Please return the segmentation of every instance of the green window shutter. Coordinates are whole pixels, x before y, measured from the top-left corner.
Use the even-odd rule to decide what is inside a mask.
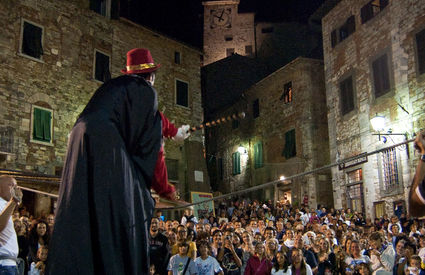
[[[33,139],[41,141],[50,142],[51,140],[51,123],[52,117],[51,112],[47,110],[43,110],[38,108],[34,108],[33,125]]]
[[[42,112],[42,116],[43,134],[43,140],[46,141],[50,142],[51,138],[51,113],[48,111],[43,110]]]
[[[233,166],[233,175],[236,175],[241,173],[240,162],[240,153],[238,152],[236,152],[232,154]]]
[[[43,135],[42,118],[42,110],[37,108],[34,108],[33,125],[33,138],[37,140],[41,140],[43,139]]]
[[[285,133],[285,146],[283,151],[282,154],[286,159],[296,156],[296,144],[295,133],[295,129],[294,129]]]
[[[254,166],[255,168],[259,168],[263,167],[263,153],[262,142],[259,142],[254,145]]]

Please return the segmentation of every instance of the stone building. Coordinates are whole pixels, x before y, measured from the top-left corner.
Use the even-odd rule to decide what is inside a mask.
[[[158,92],[159,107],[176,126],[183,124],[197,125],[203,121],[203,112],[201,100],[200,60],[202,54],[199,50],[117,16],[117,1],[53,0],[30,1],[0,1],[0,21],[3,28],[0,40],[0,137],[0,166],[3,174],[10,170],[36,173],[46,175],[60,175],[63,165],[68,136],[75,120],[86,104],[95,90],[107,79],[109,72],[115,77],[121,75],[120,70],[125,66],[126,51],[136,47],[144,47],[150,49],[155,61],[163,66],[158,70],[155,85]],[[176,183],[183,199],[188,199],[187,195],[189,191],[209,191],[208,177],[204,159],[202,133],[197,131],[183,145],[167,141],[165,148],[170,181]],[[42,211],[51,211],[52,201],[41,195],[27,194],[27,199],[32,197],[35,203],[35,211],[38,215]],[[57,184],[43,184],[42,179],[36,182],[24,183],[23,178],[20,184],[35,189],[55,193],[58,188]]]
[[[204,8],[204,22],[203,45],[204,55],[203,64],[206,65],[225,58],[235,53],[243,56],[259,58],[271,68],[270,73],[278,69],[299,56],[306,56],[316,58],[322,58],[315,53],[321,51],[321,42],[320,31],[315,23],[307,24],[303,24],[295,22],[263,22],[255,19],[255,13],[249,12],[238,12],[240,0],[224,0],[216,1],[212,0],[203,2]]]
[[[244,91],[242,97],[233,104],[217,111],[217,118],[226,117],[230,115],[244,111],[246,115],[245,119],[239,120],[209,128],[207,132],[208,144],[207,156],[212,186],[224,193],[240,190],[277,180],[282,176],[286,177],[321,167],[329,162],[329,149],[326,112],[326,99],[323,73],[323,61],[300,57],[260,80]],[[332,206],[333,202],[330,170],[322,173],[310,175],[283,182],[272,187],[245,194],[252,198],[263,199],[289,200],[295,205],[307,203],[310,207],[314,207],[318,204]]]
[[[395,0],[342,0],[322,19],[326,90],[329,126],[330,154],[331,162],[386,147],[410,139],[415,131],[424,127],[425,116],[423,110],[425,86],[425,2],[418,0],[399,1]],[[368,217],[380,217],[383,213],[398,214],[405,210],[409,187],[413,177],[415,163],[417,158],[411,145],[389,150],[349,163],[342,167],[332,169],[332,175],[335,204],[335,208],[348,207],[360,211],[365,211]],[[378,129],[379,133],[372,129],[371,119],[377,116],[385,119],[386,124]]]

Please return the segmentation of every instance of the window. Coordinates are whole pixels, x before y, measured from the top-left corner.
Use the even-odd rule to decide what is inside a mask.
[[[425,29],[416,34],[417,55],[418,63],[418,70],[419,74],[424,74],[425,72]]]
[[[104,16],[109,17],[110,13],[110,10],[111,0],[90,0],[90,10],[91,10],[99,14]]]
[[[286,159],[288,159],[296,156],[296,142],[295,129],[293,129],[285,133],[285,145],[282,154]]]
[[[344,25],[340,27],[339,31],[340,35],[340,42],[344,40],[349,37],[349,36],[355,32],[355,20],[354,16],[350,16]]]
[[[374,89],[375,97],[377,97],[381,96],[390,91],[390,83],[389,74],[388,61],[387,54],[385,54],[375,60],[372,64],[373,75],[374,85]]]
[[[362,23],[365,23],[371,19],[384,9],[388,4],[388,0],[373,0],[371,1],[361,8],[361,19]]]
[[[33,108],[33,112],[32,135],[32,140],[35,141],[39,141],[43,142],[52,143],[52,128],[53,130],[52,123],[52,110],[51,110],[36,106],[34,106]]]
[[[260,113],[259,106],[259,99],[255,99],[257,100],[254,100],[253,105],[253,117],[254,119],[258,117],[259,117]]]
[[[180,52],[176,51],[174,53],[174,63],[177,64],[181,64],[181,56]]]
[[[331,45],[333,49],[338,43],[339,43],[346,39],[352,34],[355,32],[355,19],[354,15],[351,15],[342,26],[337,29],[333,30],[331,33]]]
[[[188,83],[178,80],[176,80],[176,104],[181,106],[188,107],[189,107],[188,100]]]
[[[292,82],[287,82],[289,83],[284,84],[283,92],[280,98],[280,100],[283,100],[285,104],[288,103],[292,102]]]
[[[43,54],[42,40],[43,32],[43,28],[35,25],[26,21],[23,21],[22,30],[21,53],[26,55],[40,60]]]
[[[259,168],[263,167],[263,149],[262,142],[257,142],[259,143],[254,144],[254,166],[255,168]]]
[[[375,202],[374,204],[375,212],[375,218],[380,218],[378,219],[382,218],[385,213],[386,213],[385,208],[385,202],[383,201],[379,202]]]
[[[261,32],[264,33],[273,33],[274,31],[274,27],[265,27],[267,28],[262,28]]]
[[[94,78],[99,81],[104,82],[105,82],[111,78],[110,71],[110,65],[109,56],[100,52],[96,50],[95,51],[95,63]]]
[[[0,152],[11,153],[13,153],[14,135],[14,129],[11,127],[4,127],[0,128]]]
[[[225,37],[225,41],[232,41],[233,40],[233,36],[229,35],[226,35]]]
[[[381,152],[382,162],[382,177],[383,187],[385,191],[392,191],[398,188],[399,187],[399,183],[398,166],[397,159],[396,148],[392,148]]]
[[[240,160],[240,153],[238,152],[236,152],[232,154],[233,170],[233,175],[236,175],[241,173]]]
[[[232,129],[237,129],[238,128],[240,123],[239,120],[235,119],[236,120],[232,120]]]
[[[344,115],[348,113],[353,110],[354,110],[354,98],[353,85],[352,78],[350,75],[350,77],[344,80],[340,83],[340,98],[341,114]]]
[[[226,57],[233,55],[235,51],[234,48],[227,48],[226,51]]]
[[[354,211],[360,212],[364,212],[363,210],[364,206],[363,195],[362,169],[361,168],[347,173],[347,177],[348,181],[347,191],[348,207],[352,209]]]
[[[167,170],[168,177],[169,181],[174,182],[178,182],[178,160],[172,159],[165,159]]]
[[[253,54],[253,50],[252,45],[246,45],[245,48],[245,54],[247,55],[251,55]]]
[[[218,178],[221,180],[223,180],[224,176],[223,169],[223,160],[222,158],[218,158],[218,164],[217,162],[218,166],[217,168],[218,170]]]

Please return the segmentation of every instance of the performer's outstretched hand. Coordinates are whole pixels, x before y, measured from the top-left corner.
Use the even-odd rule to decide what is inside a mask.
[[[183,125],[179,128],[178,129],[177,133],[173,138],[174,140],[179,142],[182,141],[190,136],[190,131],[189,133],[190,126],[188,125]]]
[[[162,195],[163,198],[167,200],[176,201],[177,199],[177,193],[178,192],[175,191]]]

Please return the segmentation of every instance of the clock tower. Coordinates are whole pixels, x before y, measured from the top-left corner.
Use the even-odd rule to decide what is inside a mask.
[[[204,61],[204,66],[221,59],[225,58],[233,53],[237,53],[241,55],[253,55],[254,44],[254,13],[238,14],[238,10],[239,0],[222,0],[218,1],[207,1],[203,2],[204,10],[204,28],[203,39]]]

